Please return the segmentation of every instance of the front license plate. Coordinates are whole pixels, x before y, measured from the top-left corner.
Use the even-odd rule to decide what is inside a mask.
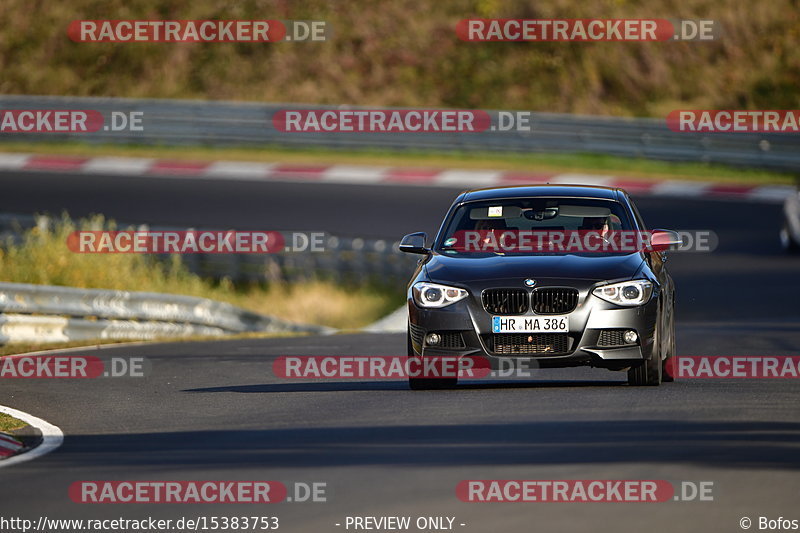
[[[511,317],[497,316],[493,316],[492,325],[492,329],[493,333],[522,333],[569,332],[569,317],[560,315],[558,316],[537,317],[517,316]]]

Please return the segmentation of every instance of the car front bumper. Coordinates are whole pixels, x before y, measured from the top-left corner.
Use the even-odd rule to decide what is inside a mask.
[[[494,340],[491,325],[492,314],[488,313],[477,298],[466,299],[444,308],[434,309],[420,308],[410,297],[408,302],[411,343],[415,353],[422,356],[479,356],[488,360],[493,369],[516,367],[565,367],[586,365],[617,370],[622,370],[641,363],[645,359],[649,359],[654,352],[654,334],[658,317],[658,306],[656,293],[646,304],[634,307],[622,307],[603,301],[584,289],[580,295],[578,306],[568,314],[570,329],[567,334],[567,348],[557,353],[520,354],[512,353],[498,353],[492,349]],[[634,344],[612,345],[600,342],[600,334],[605,330],[615,331],[635,330],[639,340]],[[448,347],[432,346],[426,342],[426,335],[432,332],[448,336]],[[521,317],[546,317],[529,312]],[[529,338],[538,338],[534,333]]]

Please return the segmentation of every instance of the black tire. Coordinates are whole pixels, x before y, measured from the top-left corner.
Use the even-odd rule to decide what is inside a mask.
[[[457,385],[457,378],[444,378],[440,379],[434,378],[419,378],[409,377],[409,385],[412,390],[439,390],[452,388]],[[419,357],[415,352],[411,340],[410,331],[407,335],[407,340],[408,358]]]
[[[780,238],[783,249],[787,252],[792,253],[796,253],[800,252],[800,244],[794,239],[790,230],[789,222],[785,219],[782,228],[780,232]]]
[[[672,363],[670,361],[674,356],[676,352],[675,325],[675,318],[674,320],[675,311],[674,302],[673,305],[669,328],[669,340],[666,357],[664,359],[662,365],[662,382],[666,383],[669,382],[674,382],[674,376],[670,368]]]
[[[659,329],[660,325],[658,320],[654,331],[653,348],[653,352],[649,360],[648,358],[641,364],[628,370],[628,384],[632,386],[659,386],[662,380],[662,365]]]

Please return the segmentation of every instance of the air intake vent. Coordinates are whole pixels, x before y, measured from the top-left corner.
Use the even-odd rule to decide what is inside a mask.
[[[625,342],[624,337],[625,329],[607,329],[601,331],[598,338],[598,347],[613,347],[630,345],[636,343],[629,343]]]
[[[464,343],[460,332],[456,331],[449,332],[435,332],[439,335],[440,339],[439,343],[435,345],[425,344],[428,346],[445,349],[457,349],[464,348]]]
[[[494,334],[489,337],[489,349],[494,353],[500,355],[563,355],[569,353],[569,336],[565,333],[559,333],[555,334]]]

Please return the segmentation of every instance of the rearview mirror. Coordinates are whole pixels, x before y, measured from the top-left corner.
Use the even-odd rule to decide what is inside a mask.
[[[547,207],[539,211],[537,211],[532,209],[525,212],[524,215],[526,219],[540,221],[553,219],[559,215],[559,207]]]
[[[653,251],[664,251],[680,245],[683,243],[682,239],[678,233],[672,230],[656,229],[652,231],[650,242],[651,246],[650,246]]]
[[[406,235],[402,239],[399,245],[399,251],[407,253],[426,254],[430,253],[430,249],[426,248],[425,244],[427,239],[426,233],[422,232],[418,232]]]

